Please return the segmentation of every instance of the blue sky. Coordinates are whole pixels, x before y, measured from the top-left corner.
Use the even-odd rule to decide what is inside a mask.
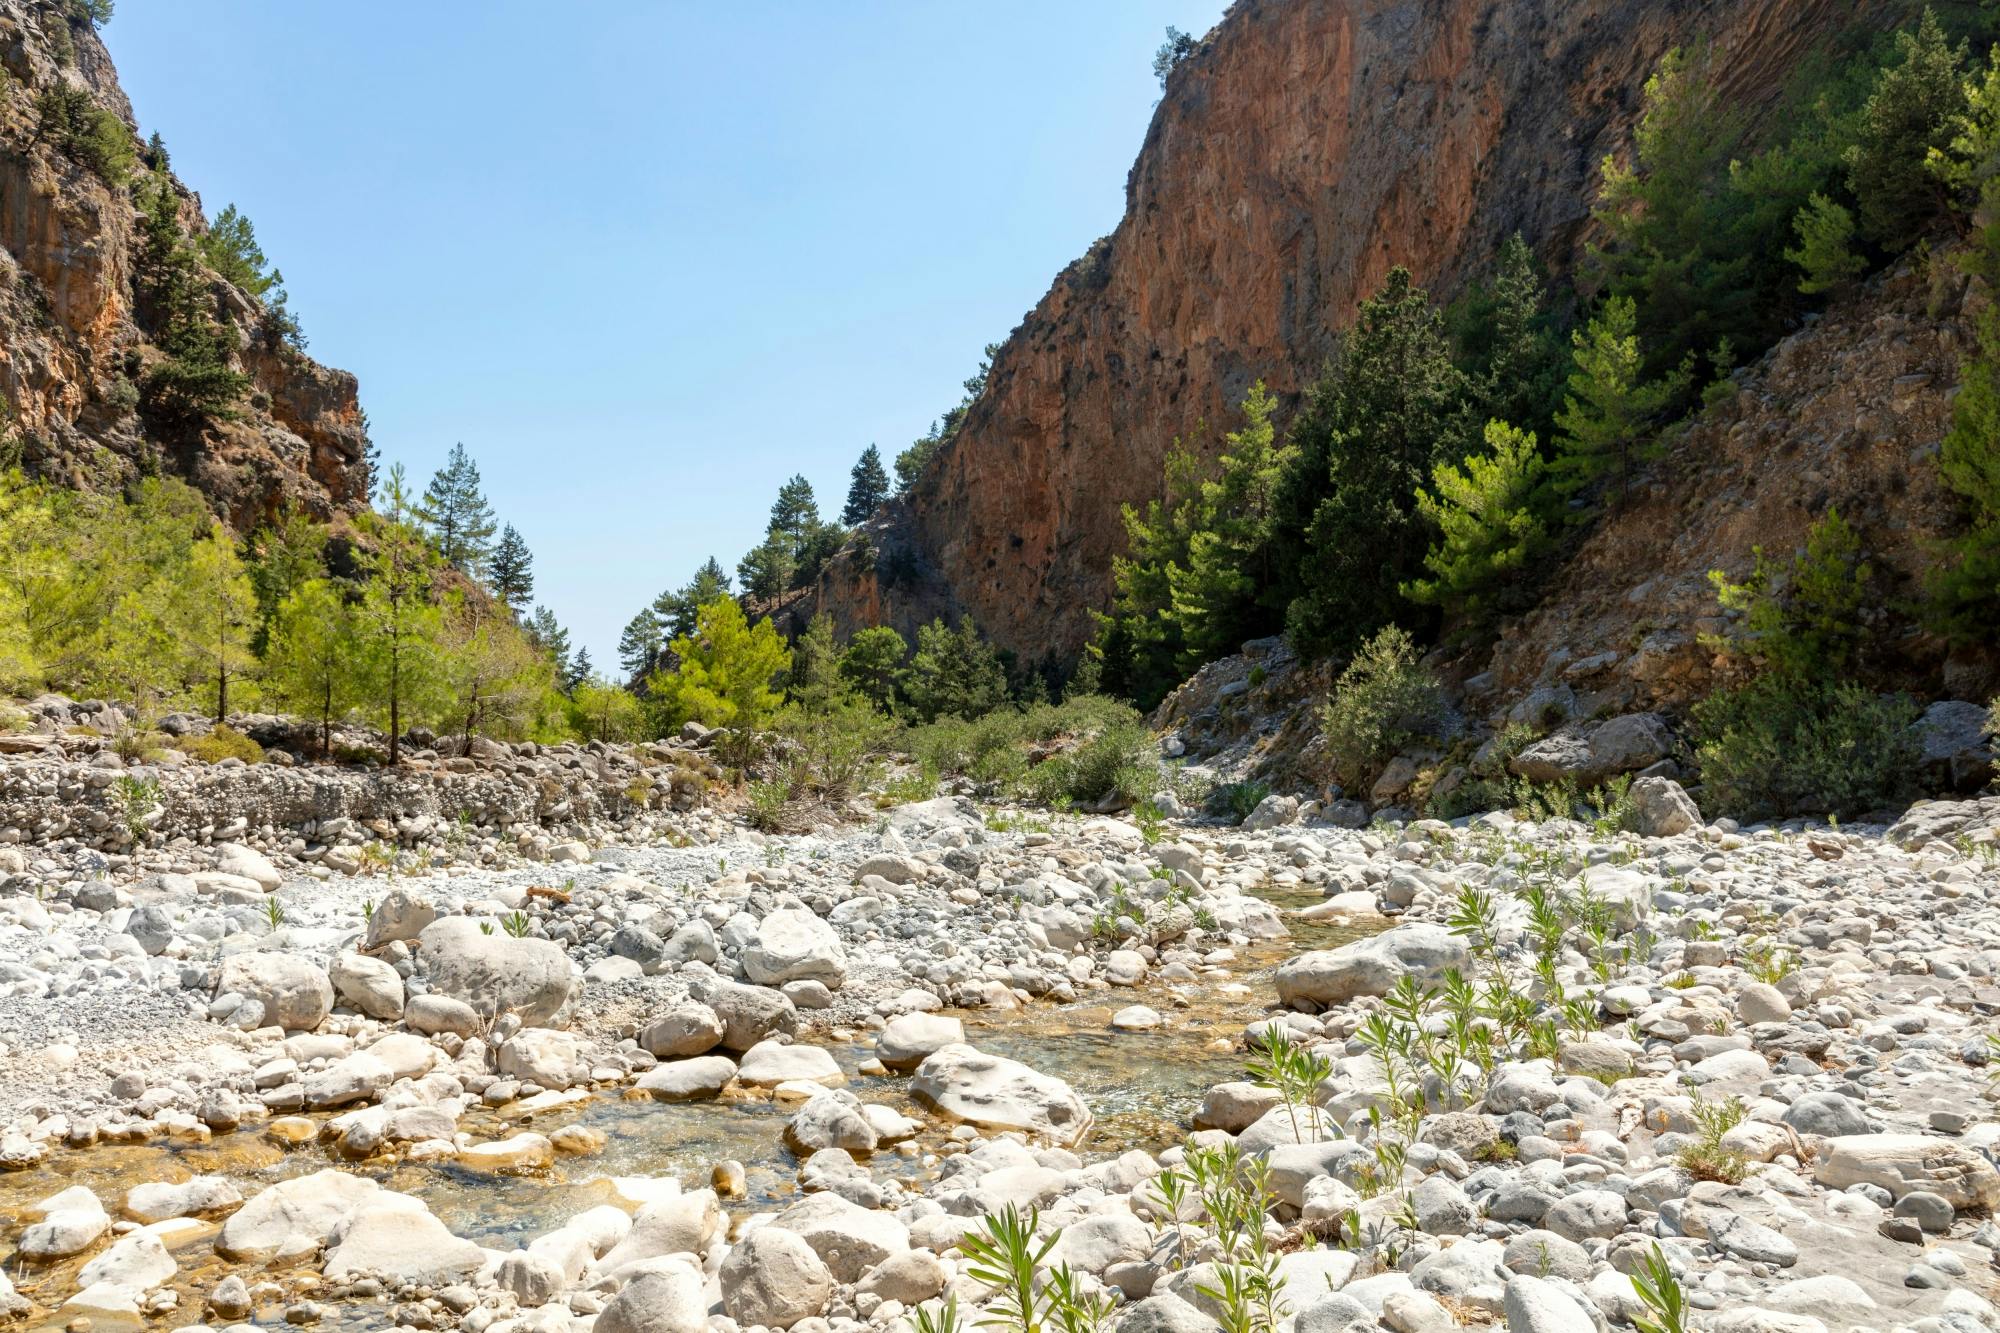
[[[317,359],[357,372],[378,447],[422,484],[456,440],[474,453],[501,518],[518,526],[536,554],[537,593],[605,665],[630,614],[712,554],[729,566],[758,539],[779,481],[803,471],[829,514],[838,510],[854,459],[871,440],[892,456],[960,397],[960,382],[1122,210],[1124,180],[1159,93],[1149,65],[1167,24],[1200,34],[1221,16],[1223,0],[1022,0],[1007,5],[843,3],[552,5],[536,0],[124,0],[104,34],[145,133],[158,132],[211,215],[236,202],[283,273]]]

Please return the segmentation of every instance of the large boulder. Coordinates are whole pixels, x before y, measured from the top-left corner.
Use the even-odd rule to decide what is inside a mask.
[[[276,891],[283,884],[283,876],[264,854],[241,844],[227,842],[216,845],[216,872],[251,880],[267,893]]]
[[[716,1096],[736,1075],[736,1063],[723,1055],[707,1055],[663,1062],[641,1076],[635,1084],[636,1089],[662,1101],[686,1101]]]
[[[1593,727],[1587,734],[1570,731],[1547,737],[1521,750],[1508,765],[1515,774],[1537,782],[1570,781],[1585,790],[1617,775],[1647,768],[1672,754],[1673,736],[1664,718],[1655,713],[1636,713],[1614,717]]]
[[[1444,927],[1419,922],[1394,927],[1377,935],[1329,950],[1306,952],[1279,966],[1274,979],[1280,1001],[1287,1004],[1307,1003],[1320,1006],[1346,1002],[1362,995],[1385,995],[1403,975],[1411,975],[1420,985],[1436,984],[1447,970],[1468,966],[1469,954],[1465,941]]]
[[[801,1236],[825,1264],[837,1283],[852,1283],[876,1265],[911,1248],[908,1227],[892,1213],[863,1208],[832,1192],[817,1192],[783,1210],[770,1224]]]
[[[623,1288],[605,1305],[595,1320],[592,1333],[707,1333],[708,1309],[702,1274],[681,1258],[662,1258],[641,1262],[631,1271]]]
[[[917,1098],[951,1118],[986,1128],[1023,1131],[1067,1147],[1079,1142],[1092,1124],[1091,1113],[1067,1083],[1013,1060],[981,1052],[969,1045],[957,1043],[939,1049],[922,1062],[913,1075],[911,1091]]]
[[[668,1059],[702,1055],[716,1047],[724,1037],[724,1025],[712,1007],[689,999],[675,1006],[638,1032],[639,1045],[657,1058]]]
[[[759,922],[756,934],[742,950],[743,971],[750,981],[761,986],[781,986],[792,981],[816,981],[837,990],[845,979],[846,955],[835,929],[806,908],[788,908],[770,912]]]
[[[660,1199],[643,1205],[635,1215],[630,1230],[603,1257],[599,1265],[604,1272],[614,1273],[634,1262],[679,1254],[706,1255],[714,1242],[723,1235],[727,1224],[714,1190],[702,1189]]]
[[[558,1090],[589,1082],[591,1070],[584,1042],[575,1035],[546,1028],[526,1027],[498,1048],[497,1065],[500,1073],[508,1077],[534,1083],[543,1089]]]
[[[2000,1205],[2000,1172],[1973,1147],[1954,1140],[1915,1134],[1858,1134],[1827,1139],[1827,1150],[1815,1168],[1815,1180],[1832,1189],[1845,1189],[1860,1182],[1880,1186],[1900,1200],[1906,1194],[1922,1191],[1943,1197],[1956,1209],[1991,1209]]]
[[[17,1249],[23,1257],[33,1260],[47,1260],[63,1258],[79,1253],[91,1245],[110,1228],[111,1219],[93,1192],[85,1186],[72,1186],[41,1202],[37,1207],[41,1217],[22,1232]]]
[[[939,1014],[915,1012],[899,1015],[889,1020],[876,1036],[876,1055],[883,1065],[894,1070],[911,1070],[944,1046],[964,1042],[963,1024],[958,1018]]]
[[[400,888],[390,891],[369,915],[363,946],[372,951],[393,942],[418,939],[422,931],[438,919],[437,910],[429,901]]]
[[[216,1252],[225,1259],[241,1262],[290,1261],[310,1256],[325,1244],[340,1222],[361,1205],[381,1193],[381,1187],[373,1180],[331,1168],[269,1186],[229,1217],[215,1243]]]
[[[1679,783],[1665,777],[1652,776],[1636,779],[1630,789],[1632,831],[1643,837],[1670,837],[1701,827],[1702,819],[1697,805]]]
[[[325,971],[311,959],[295,954],[272,951],[251,951],[227,956],[219,969],[217,994],[233,993],[263,1005],[265,1023],[291,1030],[311,1030],[317,1028],[330,1012],[334,1002],[334,988]]]
[[[427,961],[430,990],[462,1001],[488,1020],[512,1013],[528,1026],[550,1026],[568,1004],[575,984],[569,957],[560,945],[546,940],[484,934],[470,917],[449,917],[425,927],[419,937],[422,955]]]
[[[398,1193],[384,1192],[356,1207],[332,1229],[324,1273],[328,1280],[337,1282],[365,1276],[381,1277],[397,1283],[444,1285],[478,1272],[485,1263],[485,1252],[477,1243],[454,1236],[420,1199]]]
[[[1980,790],[1993,775],[1996,752],[1992,737],[1990,713],[1978,704],[1957,700],[1941,700],[1930,705],[1913,727],[1921,747],[1920,764],[1931,789],[1970,793]]]
[[[328,966],[328,978],[340,1000],[365,1016],[387,1022],[394,1021],[402,1016],[405,1003],[405,988],[402,978],[388,962],[362,954],[349,952],[337,955]]]
[[[697,996],[711,1007],[723,1025],[722,1047],[743,1053],[773,1034],[792,1035],[797,1032],[798,1018],[796,1007],[781,991],[767,987],[718,981]]]
[[[766,1226],[753,1230],[733,1247],[718,1271],[724,1309],[739,1327],[786,1329],[801,1321],[824,1313],[833,1292],[833,1279],[826,1265],[802,1236],[782,1228]]]
[[[745,1052],[736,1074],[743,1084],[754,1087],[772,1087],[789,1082],[817,1082],[835,1086],[845,1081],[845,1076],[832,1055],[822,1047],[765,1040]]]

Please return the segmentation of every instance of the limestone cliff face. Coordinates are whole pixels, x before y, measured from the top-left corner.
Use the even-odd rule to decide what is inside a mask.
[[[1718,43],[1738,96],[1770,96],[1816,39],[1859,17],[1890,23],[1908,7],[1889,0],[1241,0],[1172,76],[1128,180],[1126,213],[1117,228],[1062,274],[994,359],[987,387],[911,497],[832,564],[814,596],[846,628],[884,621],[903,629],[939,610],[970,612],[993,640],[1028,659],[1071,658],[1092,633],[1091,611],[1108,603],[1110,559],[1124,546],[1119,505],[1157,495],[1167,448],[1203,419],[1219,433],[1254,379],[1292,396],[1308,383],[1358,304],[1399,263],[1438,294],[1450,294],[1517,229],[1561,272],[1577,259],[1601,156],[1625,149],[1644,80],[1665,50],[1706,35]]]
[[[112,183],[63,147],[45,123],[39,102],[50,88],[77,89],[136,132],[138,128],[107,53],[92,28],[57,0],[0,0],[0,288],[0,388],[9,412],[0,427],[9,454],[35,473],[79,488],[110,489],[147,470],[182,476],[204,492],[219,515],[243,529],[294,502],[322,519],[366,505],[366,436],[354,378],[254,336],[262,313],[252,297],[210,274],[215,301],[238,334],[237,366],[253,383],[233,419],[194,429],[158,430],[134,409],[134,383],[160,355],[141,308],[136,280],[144,249],[139,209],[130,185]],[[198,198],[174,179],[183,227],[195,235],[206,228]]]

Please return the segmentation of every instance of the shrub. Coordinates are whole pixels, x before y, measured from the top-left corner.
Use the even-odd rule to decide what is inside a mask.
[[[888,750],[897,730],[894,723],[865,702],[849,699],[814,709],[790,708],[779,718],[777,729],[792,747],[787,763],[787,775],[794,799],[809,796],[827,802],[843,802],[861,789],[880,756]]]
[[[1742,617],[1742,632],[1718,646],[1753,654],[1780,675],[1801,678],[1838,672],[1851,666],[1865,634],[1859,618],[1867,597],[1871,573],[1857,532],[1832,508],[1809,530],[1804,550],[1791,560],[1789,570],[1767,558],[1761,547],[1753,548],[1755,563],[1752,575],[1742,584],[1731,584],[1719,569],[1708,574],[1722,608]]]
[[[1445,700],[1437,678],[1420,664],[1413,640],[1400,627],[1388,626],[1366,643],[1343,671],[1322,714],[1322,728],[1334,773],[1344,784],[1356,785],[1374,774],[1393,756],[1417,741],[1435,738],[1445,716]]]
[[[75,160],[89,167],[109,184],[122,186],[129,178],[138,153],[130,130],[115,114],[95,104],[84,90],[54,83],[42,91],[36,102],[42,134]]]
[[[1151,733],[1135,719],[1112,723],[1073,749],[1047,759],[1030,770],[1025,783],[1029,793],[1046,804],[1089,803],[1114,795],[1129,804],[1151,796],[1159,790],[1162,779]]]
[[[1908,244],[1945,201],[1929,158],[1947,148],[1967,102],[1960,75],[1966,58],[1966,44],[1950,45],[1933,12],[1927,8],[1917,31],[1897,33],[1897,62],[1882,70],[1857,126],[1856,141],[1847,154],[1848,184],[1858,202],[1861,226],[1870,238],[1897,249]]]
[[[1156,792],[1161,780],[1151,737],[1135,709],[1104,697],[1085,695],[1056,704],[1038,704],[1025,709],[1001,708],[972,720],[949,716],[909,732],[904,743],[909,753],[928,773],[965,775],[990,793],[1012,792],[1041,801],[1093,801],[1114,790],[1131,800]]]
[[[217,724],[206,735],[191,735],[178,738],[174,743],[176,748],[203,762],[212,763],[231,758],[240,759],[247,763],[259,763],[263,757],[263,748],[253,740],[227,725]]]
[[[780,832],[785,829],[790,811],[790,794],[787,781],[780,779],[753,782],[748,788],[745,818],[752,827],[767,833]]]
[[[1780,818],[1806,814],[1831,814],[1850,819],[1893,804],[1906,795],[1920,749],[1912,728],[1921,710],[1906,695],[1880,696],[1856,684],[1792,680],[1774,674],[1707,698],[1692,711],[1705,808],[1740,819]]]
[[[1238,823],[1247,818],[1271,792],[1269,784],[1255,781],[1239,781],[1216,786],[1210,792],[1207,807],[1215,815],[1232,817]]]

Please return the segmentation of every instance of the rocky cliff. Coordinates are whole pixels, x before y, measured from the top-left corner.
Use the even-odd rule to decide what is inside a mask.
[[[106,111],[136,137],[139,128],[105,49],[88,20],[60,0],[0,0],[0,320],[0,386],[9,418],[0,424],[8,459],[66,485],[105,490],[149,470],[183,476],[207,494],[218,513],[243,528],[294,502],[322,518],[365,505],[367,436],[353,375],[324,367],[263,334],[263,311],[254,297],[207,271],[201,273],[235,338],[234,368],[249,376],[252,387],[229,419],[169,428],[147,420],[138,407],[137,382],[161,356],[137,283],[145,246],[135,184],[164,177],[176,194],[182,229],[197,235],[207,229],[199,199],[144,150],[130,173],[104,170],[66,141],[50,113],[51,93],[69,91],[77,116]]]
[[[1071,658],[1093,631],[1090,613],[1108,602],[1110,559],[1124,544],[1119,505],[1157,495],[1166,449],[1200,420],[1227,429],[1246,390],[1259,377],[1288,397],[1308,382],[1360,301],[1399,263],[1439,294],[1451,294],[1516,229],[1561,273],[1579,256],[1601,156],[1625,149],[1645,78],[1668,48],[1706,36],[1717,43],[1737,95],[1753,103],[1774,94],[1814,44],[1855,20],[1890,25],[1909,11],[1900,0],[1433,0],[1242,0],[1172,74],[1128,181],[1126,213],[1116,229],[1064,272],[995,356],[987,387],[913,493],[829,567],[814,596],[845,628],[884,621],[903,629],[937,611],[969,612],[996,642],[1030,660]]]

